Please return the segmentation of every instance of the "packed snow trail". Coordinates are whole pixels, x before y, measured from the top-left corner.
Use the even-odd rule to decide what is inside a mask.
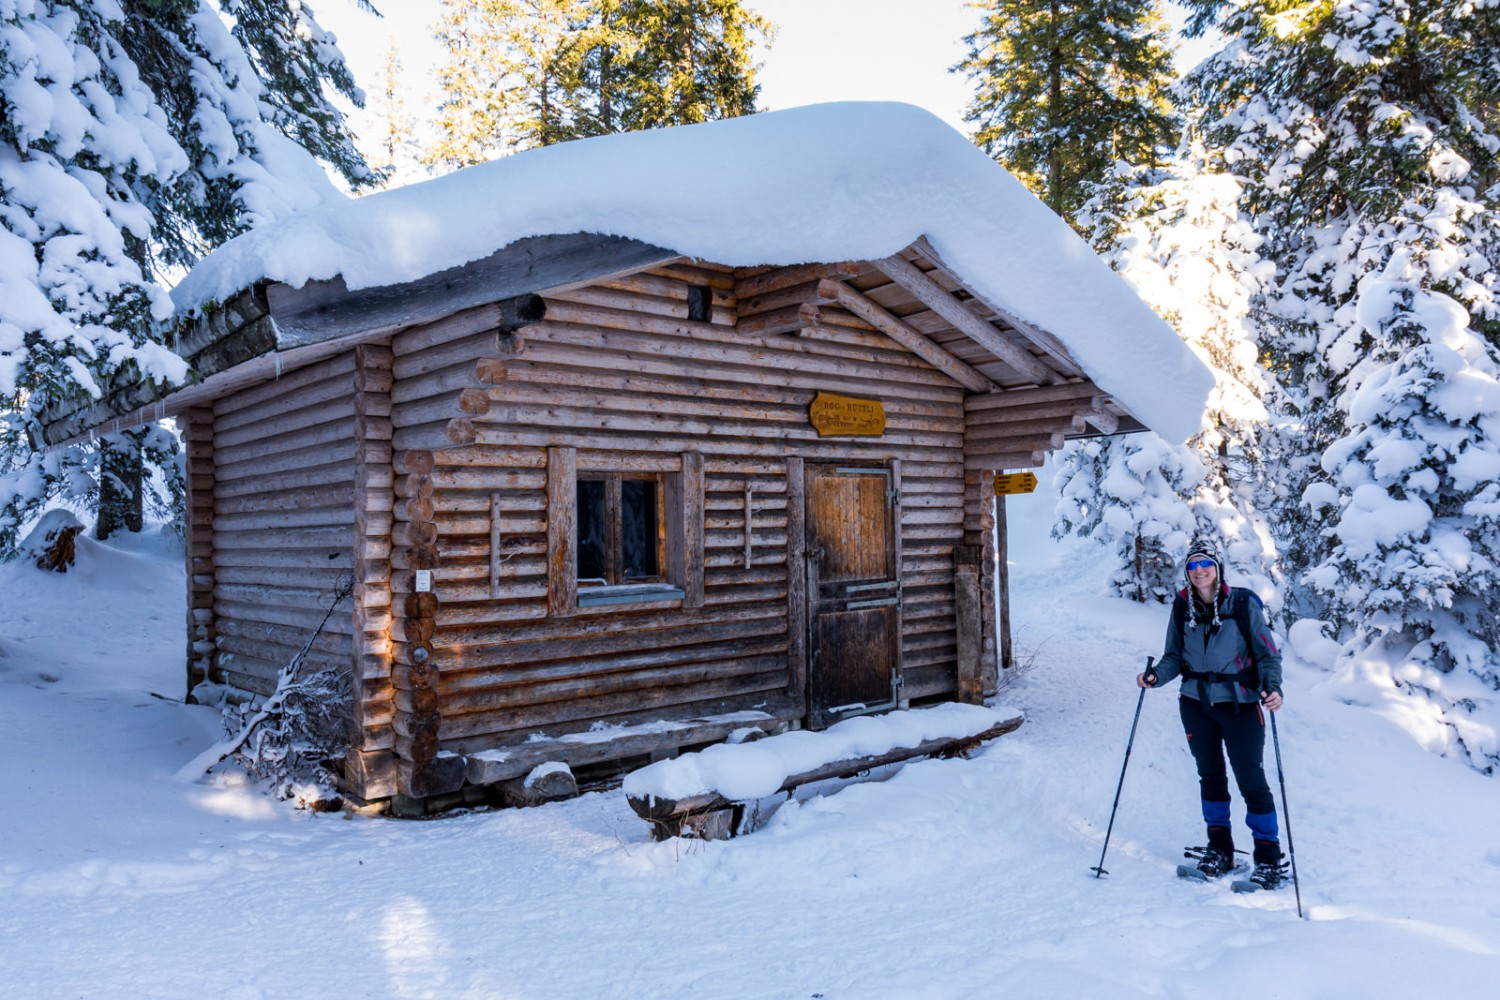
[[[269,998],[310,996],[585,998],[685,994],[729,998],[1163,997],[1397,997],[1445,991],[1486,995],[1500,971],[1500,785],[1424,750],[1396,722],[1348,701],[1348,687],[1289,651],[1280,731],[1307,921],[1298,921],[1290,891],[1244,895],[1175,879],[1182,844],[1200,839],[1196,779],[1169,690],[1147,692],[1102,880],[1093,876],[1137,696],[1133,676],[1160,647],[1166,612],[1096,596],[1085,553],[1051,543],[1016,503],[1012,538],[1031,540],[1013,554],[1018,654],[1029,665],[1002,696],[1026,711],[1027,724],[967,760],[914,762],[889,779],[781,810],[764,830],[729,842],[653,841],[618,790],[545,806],[408,822],[299,813],[228,776],[185,787],[170,775],[219,734],[213,712],[166,702],[181,688],[181,558],[165,540],[127,542],[135,551],[82,544],[78,577],[48,579],[15,564],[0,568],[0,692],[8,724],[0,729],[0,963],[13,996],[46,997]]]

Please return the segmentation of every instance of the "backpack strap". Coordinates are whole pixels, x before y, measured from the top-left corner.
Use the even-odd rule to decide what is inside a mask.
[[[1198,680],[1200,703],[1207,704],[1206,684],[1211,683],[1237,683],[1252,691],[1258,689],[1259,677],[1255,657],[1250,620],[1250,604],[1252,600],[1261,605],[1258,595],[1246,588],[1235,587],[1230,590],[1230,614],[1237,626],[1247,652],[1248,665],[1236,673],[1195,671],[1184,665],[1180,673],[1185,680]],[[1180,645],[1184,640],[1187,597],[1185,588],[1174,603],[1173,611],[1177,623]],[[1180,604],[1183,614],[1178,614]]]

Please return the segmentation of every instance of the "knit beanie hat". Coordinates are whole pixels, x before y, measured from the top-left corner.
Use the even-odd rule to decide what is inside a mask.
[[[1211,627],[1217,627],[1220,623],[1218,597],[1226,591],[1227,585],[1225,578],[1223,562],[1217,551],[1217,547],[1209,540],[1202,538],[1195,538],[1189,545],[1188,554],[1184,563],[1184,578],[1187,582],[1187,593],[1192,604],[1200,604],[1186,566],[1194,561],[1208,560],[1213,562],[1217,573],[1215,599],[1205,610],[1211,615]],[[1196,615],[1188,614],[1188,628],[1194,627]]]

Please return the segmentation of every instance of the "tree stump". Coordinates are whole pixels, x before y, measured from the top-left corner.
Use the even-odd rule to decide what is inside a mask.
[[[21,547],[21,552],[40,569],[64,574],[74,563],[76,552],[76,537],[85,527],[71,512],[61,509],[55,509],[44,514]]]

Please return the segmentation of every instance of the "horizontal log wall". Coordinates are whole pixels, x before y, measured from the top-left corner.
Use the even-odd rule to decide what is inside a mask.
[[[217,669],[228,684],[259,695],[271,693],[277,671],[303,649],[316,632],[336,588],[353,573],[356,457],[371,457],[356,440],[354,414],[354,355],[350,351],[216,400],[213,410],[213,623]],[[313,643],[305,661],[309,669],[348,667],[355,652],[352,601],[345,600]],[[378,726],[360,738],[381,742]]]
[[[465,752],[523,739],[538,728],[554,735],[608,721],[752,708],[800,714],[801,693],[788,664],[799,645],[788,634],[788,461],[902,461],[906,695],[918,698],[954,690],[955,655],[952,550],[963,532],[963,391],[951,379],[847,315],[821,325],[813,336],[740,332],[734,276],[726,269],[678,264],[548,297],[546,319],[517,331],[497,331],[480,310],[395,336],[392,399],[395,454],[418,448],[433,453],[432,508],[440,557],[433,584],[438,608],[432,642],[439,670],[442,749]],[[683,454],[703,455],[703,600],[700,608],[669,600],[629,606],[581,607],[564,617],[548,617],[547,448],[575,449],[577,470],[682,473]],[[819,390],[882,400],[888,423],[882,438],[819,438],[808,422],[808,404]],[[397,714],[420,709],[417,686],[403,683],[401,596],[411,591],[413,567],[401,565],[405,532],[413,530],[398,474],[393,557]],[[783,311],[786,287],[815,295],[816,279],[838,270],[793,276],[781,289],[772,274],[760,281],[769,308]],[[712,290],[707,320],[688,320],[688,288],[697,284]]]

